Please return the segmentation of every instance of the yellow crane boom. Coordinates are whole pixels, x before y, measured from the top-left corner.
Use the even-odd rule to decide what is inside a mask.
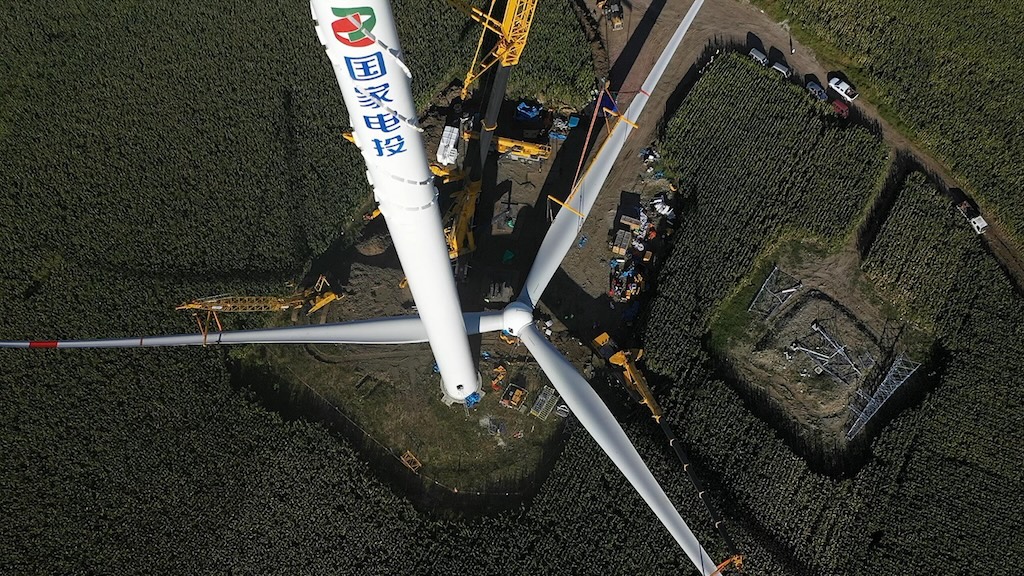
[[[621,350],[608,333],[602,333],[593,340],[592,344],[597,353],[610,364],[619,367],[622,373],[622,378],[631,396],[648,407],[654,420],[659,423],[670,445],[676,453],[699,498],[705,506],[713,523],[726,545],[732,556],[717,566],[712,576],[723,574],[725,569],[731,566],[737,570],[742,569],[743,556],[735,553],[735,547],[722,518],[717,514],[710,501],[708,494],[704,489],[680,443],[667,419],[662,418],[663,414],[648,385],[646,379],[634,362],[644,355],[641,349]]]
[[[490,31],[499,36],[497,44],[478,65],[476,56],[466,76],[463,87],[462,98],[466,98],[470,86],[490,68],[499,63],[505,67],[517,65],[527,41],[537,5],[539,0],[509,0],[503,19],[499,21],[491,16],[495,1],[493,0],[487,13],[460,0],[449,0],[449,3],[483,26],[485,31]]]
[[[491,15],[497,0],[492,0],[486,13],[462,0],[448,0],[452,5],[483,26],[474,59],[467,72],[461,93],[462,100],[466,100],[471,86],[487,71],[499,64],[486,109],[482,119],[481,155],[479,165],[471,168],[462,190],[451,195],[454,201],[444,217],[444,231],[452,261],[476,249],[472,226],[481,190],[483,169],[507,83],[512,66],[518,64],[526,43],[539,0],[508,0],[503,18],[499,21]],[[525,159],[543,159],[550,155],[550,148],[543,149],[540,145],[523,146],[527,144],[505,139],[498,144],[499,153],[509,152]],[[484,58],[480,59],[481,49],[488,31],[498,35],[497,42]],[[449,172],[439,166],[433,173],[446,178]]]
[[[208,333],[211,320],[216,324],[218,331],[224,330],[219,318],[219,313],[277,312],[300,309],[309,303],[310,308],[305,315],[309,316],[344,296],[325,289],[330,286],[325,276],[321,275],[313,287],[300,293],[282,297],[278,296],[250,296],[220,295],[197,299],[176,307],[176,310],[189,310],[193,312],[200,330],[204,336]],[[205,320],[199,317],[200,310],[206,312]]]
[[[195,300],[176,307],[177,310],[198,310],[222,313],[271,312],[283,311],[302,306],[307,302],[304,297],[241,296],[219,295]]]
[[[656,422],[660,422],[662,417],[662,410],[653,395],[643,374],[634,363],[643,355],[643,351],[638,349],[630,350],[620,350],[607,333],[602,333],[593,340],[592,344],[599,354],[610,364],[620,368],[624,382],[631,395],[637,398],[640,403],[647,406]]]

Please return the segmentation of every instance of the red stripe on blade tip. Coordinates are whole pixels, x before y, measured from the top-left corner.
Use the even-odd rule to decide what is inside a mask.
[[[58,341],[33,341],[29,343],[29,348],[57,348],[58,344]]]

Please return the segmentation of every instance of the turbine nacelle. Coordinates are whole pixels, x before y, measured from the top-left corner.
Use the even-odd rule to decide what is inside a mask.
[[[533,308],[522,302],[516,301],[506,306],[501,313],[502,329],[509,334],[516,337],[520,337],[524,328],[533,324],[534,318],[534,313]]]
[[[534,318],[533,308],[522,302],[516,301],[511,303],[500,312],[489,312],[470,314],[465,315],[467,334],[480,334],[490,332],[501,331],[518,338],[528,329],[533,326]],[[442,377],[441,388],[443,394],[442,401],[446,404],[451,405],[456,403],[465,404],[468,398],[480,392],[482,380],[478,373],[477,381],[475,386],[469,386],[462,384],[452,386],[446,385]]]
[[[409,71],[403,62],[389,2],[361,2],[357,0],[311,0],[319,40],[325,45],[350,113],[372,183],[420,315],[338,323],[242,331],[80,341],[0,341],[0,348],[129,348],[223,344],[401,344],[429,342],[442,376],[441,388],[446,402],[473,404],[482,382],[467,335],[501,331],[520,339],[576,417],[643,498],[703,576],[720,573],[665,494],[608,408],[580,373],[534,324],[534,308],[573,243],[628,136],[704,1],[695,0],[623,116],[612,131],[546,233],[518,300],[500,311],[463,313],[461,309],[422,138],[411,93]]]

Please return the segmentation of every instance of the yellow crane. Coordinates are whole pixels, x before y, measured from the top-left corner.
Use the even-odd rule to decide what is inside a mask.
[[[497,65],[480,132],[480,162],[471,166],[470,175],[462,189],[452,195],[453,203],[444,216],[444,228],[450,256],[453,260],[475,250],[472,225],[482,185],[483,167],[487,156],[512,67],[518,63],[525,47],[537,5],[539,0],[508,0],[503,19],[499,20],[491,16],[497,0],[492,0],[486,13],[462,0],[448,0],[452,5],[483,26],[474,59],[465,77],[461,94],[462,101],[466,100],[471,86],[484,74]],[[499,153],[512,152],[538,156],[544,152],[536,150],[526,151],[522,143],[505,139],[504,145],[499,138]],[[481,51],[488,32],[498,35],[498,40],[492,49],[481,59]],[[550,148],[545,154],[550,155]]]
[[[607,333],[602,333],[594,339],[592,343],[599,355],[611,364],[620,368],[623,382],[630,394],[642,404],[646,405],[651,412],[654,420],[660,423],[662,416],[661,408],[654,398],[646,379],[634,362],[643,356],[643,350],[639,349],[629,350],[620,350]]]
[[[503,17],[500,21],[491,15],[498,0],[492,0],[486,13],[462,0],[448,0],[451,4],[483,27],[473,61],[465,77],[460,98],[466,100],[470,88],[486,72],[498,65],[485,114],[482,120],[482,136],[476,135],[481,141],[480,164],[472,169],[471,176],[462,188],[451,195],[452,203],[443,218],[444,233],[449,249],[450,259],[454,260],[475,250],[475,240],[472,233],[472,226],[481,188],[482,173],[512,66],[517,64],[526,45],[530,29],[539,0],[509,0]],[[497,150],[502,154],[506,153],[524,160],[544,160],[551,156],[550,146],[498,137]],[[466,173],[460,168],[450,168],[432,162],[431,170],[442,184],[464,179]],[[489,32],[499,36],[496,44],[481,60],[480,55],[486,37]],[[371,220],[381,214],[378,208],[364,216],[364,220]],[[463,139],[469,141],[469,131],[462,131]],[[350,133],[344,135],[348,141],[354,141]]]
[[[313,287],[301,293],[283,297],[273,296],[239,296],[224,294],[197,299],[176,307],[176,310],[189,310],[193,312],[200,330],[204,337],[208,334],[211,321],[217,325],[217,331],[224,331],[218,314],[226,313],[277,312],[300,309],[308,304],[307,317],[343,296],[326,289],[330,286],[324,274],[320,276]],[[206,316],[203,320],[198,313],[202,311],[206,311]]]
[[[499,136],[494,140],[495,144],[494,149],[500,154],[508,154],[514,158],[526,161],[541,161],[549,159],[552,152],[551,146],[534,142],[522,141]],[[479,139],[479,132],[470,132],[462,134],[464,139]]]
[[[317,281],[311,290],[307,290],[303,293],[311,307],[307,311],[306,315],[309,316],[322,309],[334,301],[339,300],[344,296],[330,290],[324,290],[330,286],[324,274],[320,275]]]
[[[539,0],[511,0],[507,3],[504,18],[500,21],[491,16],[497,0],[492,0],[487,13],[460,0],[449,0],[449,3],[483,26],[484,30],[481,35],[474,60],[465,78],[461,95],[464,101],[468,95],[469,88],[488,70],[497,64],[507,68],[518,64],[528,39],[529,32]],[[482,61],[479,57],[485,35],[489,31],[499,36],[497,43]],[[501,91],[503,97],[504,86]]]
[[[284,297],[262,296],[235,296],[225,294],[198,299],[181,305],[175,308],[179,310],[208,311],[216,313],[276,312],[289,310],[295,308],[302,307],[306,302],[305,298],[301,296]]]
[[[732,555],[717,566],[712,576],[723,574],[725,569],[731,566],[738,571],[742,569],[744,556],[736,553],[734,544],[725,525],[724,520],[715,510],[711,503],[709,495],[703,488],[701,482],[667,419],[663,419],[663,412],[655,399],[641,370],[636,366],[635,361],[640,359],[644,352],[640,349],[623,350],[619,348],[607,333],[602,333],[593,340],[592,344],[597,353],[610,364],[620,368],[623,381],[631,397],[648,407],[654,420],[658,423],[681,463],[700,499],[705,506],[714,525]]]

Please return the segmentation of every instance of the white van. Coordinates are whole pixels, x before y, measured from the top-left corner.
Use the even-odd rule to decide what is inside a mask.
[[[772,69],[777,71],[782,74],[783,77],[788,79],[791,75],[791,69],[784,64],[780,62],[775,62],[771,67]]]
[[[764,66],[768,66],[768,59],[766,55],[760,51],[755,48],[752,48],[749,53],[749,56],[754,60]]]

